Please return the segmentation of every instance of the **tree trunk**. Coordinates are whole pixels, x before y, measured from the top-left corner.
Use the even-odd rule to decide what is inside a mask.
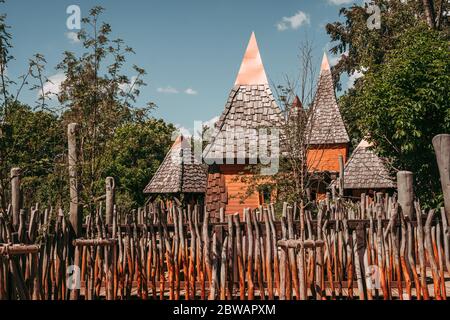
[[[422,0],[423,6],[424,11],[426,20],[427,23],[430,28],[435,29],[435,22],[434,5],[434,1],[432,0]]]

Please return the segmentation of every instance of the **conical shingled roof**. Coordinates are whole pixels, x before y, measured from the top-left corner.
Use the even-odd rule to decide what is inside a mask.
[[[326,54],[324,54],[316,94],[312,106],[313,110],[310,122],[312,126],[310,130],[309,144],[340,144],[349,142],[349,138],[337,103],[332,76],[330,66]]]
[[[144,193],[160,194],[175,193],[202,193],[206,192],[207,173],[207,167],[200,163],[195,163],[189,140],[180,135],[174,143],[163,161],[151,180],[145,188]]]
[[[375,153],[371,148],[372,145],[363,139],[353,152],[350,158],[347,162],[344,168],[344,189],[378,189],[395,188],[396,186],[394,181],[389,174],[384,161],[379,157]]]
[[[252,154],[249,150],[248,141],[256,144],[255,137],[248,133],[253,129],[257,129],[262,127],[269,128],[280,127],[283,121],[282,113],[276,103],[271,90],[269,86],[262,62],[254,33],[252,33],[250,40],[234,85],[230,93],[223,112],[216,125],[215,132],[213,132],[211,143],[205,148],[204,155],[205,159],[246,158],[253,158]],[[233,142],[227,141],[227,137],[234,137]],[[243,141],[246,141],[244,145],[239,144]]]
[[[289,108],[288,120],[292,118],[297,116],[303,112],[303,105],[299,97],[296,95],[291,105],[290,110]]]

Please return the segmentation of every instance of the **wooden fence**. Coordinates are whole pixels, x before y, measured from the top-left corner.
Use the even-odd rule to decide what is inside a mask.
[[[120,212],[114,204],[114,179],[106,178],[105,209],[101,204],[83,220],[79,197],[78,153],[76,147],[77,124],[70,124],[68,128],[70,191],[70,211],[65,212],[61,209],[34,207],[20,208],[20,168],[11,169],[11,203],[7,209],[0,209],[0,299],[64,300],[69,299],[242,299],[298,299],[446,299],[449,293],[448,280],[450,268],[449,228],[450,210],[450,135],[439,135],[433,140],[444,194],[444,209],[423,211],[418,203],[413,201],[412,173],[399,172],[397,176],[398,198],[379,193],[372,199],[363,194],[359,203],[346,202],[343,197],[343,171],[338,184],[341,188],[339,195],[321,202],[306,205],[285,203],[276,211],[274,204],[228,216],[220,215],[220,222],[213,222],[205,208],[185,206],[166,207],[162,202],[152,203],[143,208],[129,212]]]
[[[17,229],[12,222],[12,206],[0,216],[0,299],[128,299],[132,298],[151,299],[423,299],[445,299],[449,293],[445,286],[450,266],[448,237],[443,232],[448,229],[444,210],[423,212],[416,202],[414,217],[404,215],[395,199],[379,194],[376,201],[355,204],[339,200],[321,203],[313,210],[285,204],[280,212],[276,212],[273,205],[245,211],[242,220],[239,214],[224,217],[222,222],[210,222],[208,213],[198,207],[178,207],[164,208],[162,203],[152,204],[142,209],[124,214],[113,210],[112,225],[105,224],[105,216],[101,207],[87,217],[83,226],[83,237],[72,239],[68,219],[62,210],[31,208],[28,215],[21,209]]]

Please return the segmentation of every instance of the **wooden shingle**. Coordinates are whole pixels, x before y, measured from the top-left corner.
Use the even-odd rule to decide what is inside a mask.
[[[350,158],[347,162],[344,169],[344,189],[384,189],[395,188],[396,186],[394,179],[390,175],[384,160],[375,154],[374,150],[371,150],[371,146],[367,141],[363,139],[353,152]]]
[[[187,193],[205,193],[207,180],[207,167],[202,163],[194,161],[194,155],[188,139],[184,138],[183,136],[179,136],[172,146],[158,169],[144,190],[144,193],[151,194]]]
[[[310,135],[308,139],[309,144],[314,145],[326,145],[347,143],[350,141],[337,103],[331,71],[326,54],[324,55],[319,80],[316,93],[312,105],[313,108],[309,122],[311,126],[308,131]]]

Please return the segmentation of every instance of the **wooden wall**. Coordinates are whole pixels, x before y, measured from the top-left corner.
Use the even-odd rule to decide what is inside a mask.
[[[253,174],[245,167],[248,165],[236,165],[238,164],[228,165],[218,165],[218,172],[212,173],[210,172],[208,176],[207,201],[207,206],[215,211],[214,215],[218,218],[218,211],[220,207],[225,207],[225,214],[233,214],[237,212],[242,214],[244,208],[249,208],[256,209],[260,204],[260,198],[259,193],[255,192],[243,201],[241,197],[245,196],[248,186],[246,182],[241,181],[241,177],[249,177]],[[220,204],[216,201],[221,198]],[[226,202],[222,200],[226,197]],[[223,186],[218,187],[219,184]],[[221,195],[217,194],[219,191]]]
[[[256,192],[247,198],[242,202],[242,197],[245,196],[248,187],[248,183],[241,181],[241,177],[249,177],[253,174],[245,169],[246,165],[221,165],[220,170],[224,177],[227,192],[228,202],[226,207],[225,214],[233,214],[237,212],[242,213],[244,208],[257,208],[260,204],[260,198],[258,193]]]
[[[310,146],[307,155],[308,171],[324,171],[339,172],[339,155],[342,155],[344,159],[344,164],[347,160],[348,148],[348,144],[338,144],[334,145],[326,145]]]
[[[225,214],[233,214],[237,212],[242,213],[244,208],[257,208],[261,203],[260,195],[256,192],[250,196],[243,200],[242,199],[246,192],[248,187],[246,182],[241,181],[242,177],[248,177],[253,174],[245,167],[249,165],[229,164],[231,165],[223,164],[217,166],[214,171],[208,174],[208,184],[206,198],[207,209],[211,211],[215,217],[219,218],[219,211],[220,207],[225,207]],[[348,149],[348,144],[338,144],[336,145],[318,146],[310,147],[307,155],[308,167],[310,171],[326,171],[339,172],[339,164],[338,159],[340,154],[344,157],[344,163],[347,159]],[[324,197],[325,193],[320,195]]]

